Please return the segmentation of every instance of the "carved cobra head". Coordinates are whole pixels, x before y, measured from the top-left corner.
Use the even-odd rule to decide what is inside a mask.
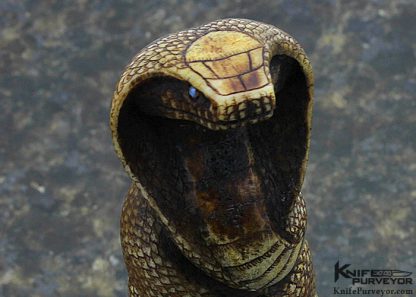
[[[302,48],[292,37],[275,27],[254,21],[238,19],[226,19],[158,39],[139,52],[123,73],[114,95],[111,111],[111,128],[115,148],[127,171],[182,253],[197,266],[216,279],[232,287],[254,290],[272,285],[285,276],[293,266],[303,239],[298,233],[305,231],[291,228],[289,214],[300,194],[308,156],[311,121],[313,78],[310,64]]]

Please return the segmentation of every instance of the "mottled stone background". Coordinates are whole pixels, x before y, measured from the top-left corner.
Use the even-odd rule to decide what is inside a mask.
[[[113,90],[123,68],[137,51],[159,36],[223,17],[251,18],[273,24],[289,32],[304,46],[312,61],[316,76],[316,98],[310,162],[303,192],[307,199],[309,214],[308,238],[312,248],[320,296],[333,296],[333,269],[335,262],[350,263],[357,268],[391,268],[416,272],[415,104],[416,84],[415,66],[416,32],[416,2],[411,0],[338,1],[334,0],[299,1],[282,0],[276,1],[95,1],[79,0],[69,1],[1,0],[0,8],[0,296],[126,296],[126,276],[119,243],[119,216],[121,206],[129,181],[113,151],[108,126],[108,111]]]

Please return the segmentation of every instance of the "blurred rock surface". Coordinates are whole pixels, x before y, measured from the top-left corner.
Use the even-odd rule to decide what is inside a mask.
[[[333,266],[337,260],[364,268],[390,268],[416,272],[416,193],[415,182],[416,160],[415,152],[416,36],[416,1],[351,0],[275,1],[114,1],[2,0],[0,4],[0,125],[3,129],[0,137],[0,296],[63,296],[127,296],[126,277],[119,241],[119,216],[124,194],[130,183],[113,151],[108,125],[109,105],[115,85],[124,67],[138,50],[153,40],[165,34],[226,17],[250,18],[272,24],[292,34],[305,48],[312,61],[316,79],[314,121],[309,167],[303,191],[308,204],[309,220],[307,237],[312,248],[320,296],[331,296],[333,288]]]

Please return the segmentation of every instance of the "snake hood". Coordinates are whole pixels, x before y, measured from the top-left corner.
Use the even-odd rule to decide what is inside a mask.
[[[124,71],[116,89],[111,108],[111,129],[116,152],[136,185],[168,232],[171,239],[188,260],[215,279],[231,287],[253,291],[275,284],[292,269],[302,244],[306,220],[305,208],[300,193],[308,158],[313,90],[313,78],[310,63],[300,45],[289,35],[275,27],[258,22],[240,19],[224,19],[158,39],[138,53]]]

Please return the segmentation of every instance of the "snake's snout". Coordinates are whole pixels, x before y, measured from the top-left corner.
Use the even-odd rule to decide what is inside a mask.
[[[212,105],[211,110],[216,123],[219,129],[225,129],[239,127],[247,124],[251,124],[270,118],[273,114],[275,106],[274,92],[268,95],[256,98],[243,98],[233,98],[230,100],[225,101],[224,105]]]

